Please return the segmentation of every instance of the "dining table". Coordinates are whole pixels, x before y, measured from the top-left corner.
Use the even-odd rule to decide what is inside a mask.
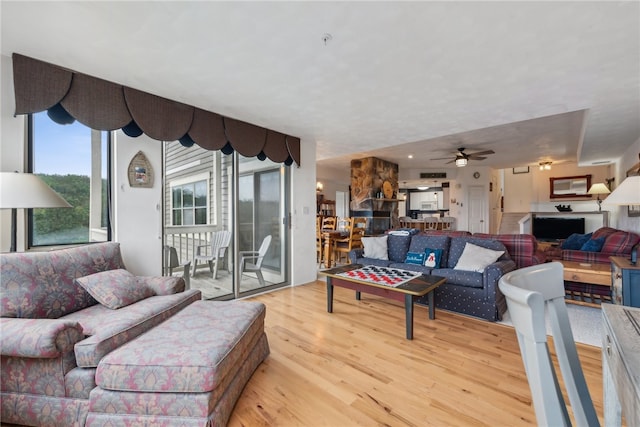
[[[343,238],[349,236],[349,230],[321,229],[322,238],[324,243],[324,257],[323,261],[325,268],[332,268],[332,249],[334,240]]]

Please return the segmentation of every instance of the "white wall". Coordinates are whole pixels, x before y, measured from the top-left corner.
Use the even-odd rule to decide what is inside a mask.
[[[0,60],[0,167],[1,172],[24,171],[25,155],[25,116],[14,117],[15,107],[12,60],[7,55],[1,55]],[[9,252],[11,239],[10,233],[11,225],[11,211],[3,208],[0,212],[0,252]],[[25,245],[25,211],[19,208],[17,222],[17,251],[24,251]]]
[[[618,229],[640,233],[640,217],[628,217],[627,206],[622,206],[606,205],[606,199],[602,203],[603,209],[609,210],[612,214],[613,218],[612,222],[612,226]],[[613,188],[617,187],[626,177],[626,172],[632,167],[640,161],[640,138],[625,152],[615,171],[615,180]]]
[[[291,209],[292,217],[291,240],[291,285],[305,284],[317,280],[317,274],[315,240],[316,198],[315,186],[316,178],[315,152],[316,148],[315,142],[307,141],[301,141],[301,167],[296,167],[294,163],[291,167]]]
[[[137,275],[162,275],[162,143],[148,137],[144,134],[136,138],[130,138],[121,131],[117,131],[115,136],[114,153],[113,193],[115,223],[113,240],[121,243],[122,254],[128,270]],[[154,173],[153,188],[130,187],[128,179],[128,167],[131,159],[141,150],[150,162]]]

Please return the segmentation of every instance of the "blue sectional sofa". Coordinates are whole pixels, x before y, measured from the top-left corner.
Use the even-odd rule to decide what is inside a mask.
[[[352,250],[349,254],[351,263],[389,267],[421,272],[425,274],[438,275],[446,278],[446,283],[436,289],[435,297],[436,307],[492,321],[500,320],[507,308],[505,299],[498,287],[498,281],[502,275],[517,268],[504,244],[497,240],[462,234],[442,234],[438,235],[419,233],[414,230],[390,231],[386,236],[387,257],[367,257],[367,243],[365,239],[365,247]],[[495,251],[504,251],[495,262],[491,262],[479,271],[466,270],[459,262],[468,243],[472,248],[479,247]],[[442,251],[439,264],[429,268],[421,263],[407,263],[415,254],[425,253],[425,249]],[[424,296],[418,303],[427,304],[427,300]],[[470,259],[467,253],[465,260]]]

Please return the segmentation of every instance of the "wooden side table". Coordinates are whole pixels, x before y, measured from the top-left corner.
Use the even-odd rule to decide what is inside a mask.
[[[571,282],[582,283],[586,286],[582,290],[566,289],[567,302],[578,304],[598,307],[603,302],[611,302],[611,293],[612,277],[610,264],[590,264],[562,260],[561,262],[564,267],[564,280]],[[598,291],[598,287],[591,287],[585,285],[599,285],[607,288],[606,292]]]
[[[640,264],[632,265],[628,257],[619,257],[610,257],[612,265],[612,276],[613,286],[612,291],[613,303],[627,306],[640,307]]]

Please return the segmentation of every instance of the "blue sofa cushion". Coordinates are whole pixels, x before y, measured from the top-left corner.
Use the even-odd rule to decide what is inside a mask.
[[[445,260],[448,256],[448,254],[450,237],[446,235],[424,235],[421,234],[413,236],[409,249],[410,252],[425,252],[426,248],[437,249],[443,249],[442,256]]]
[[[408,231],[406,235],[401,235],[389,233],[387,242],[388,254],[388,259],[393,262],[404,262],[408,252],[410,243],[412,239],[412,235]]]
[[[580,250],[583,251],[595,252],[599,252],[601,251],[605,241],[605,237],[600,237],[602,238],[591,239],[586,242],[581,246]]]
[[[574,233],[569,236],[566,240],[561,243],[561,249],[580,250],[585,243],[591,239],[592,233],[582,234]]]
[[[436,269],[432,270],[431,274],[437,276],[445,277],[447,279],[447,283],[472,288],[483,288],[483,273],[451,269],[449,268],[444,268],[442,269]]]

